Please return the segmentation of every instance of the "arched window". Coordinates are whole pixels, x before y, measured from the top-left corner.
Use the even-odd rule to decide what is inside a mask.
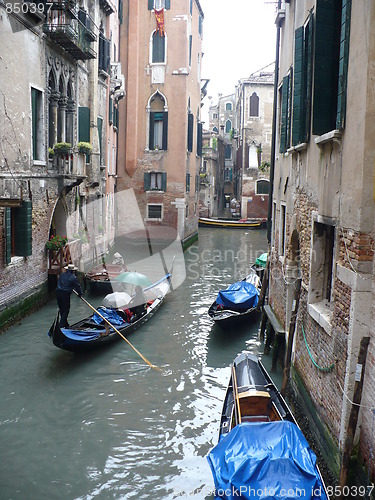
[[[261,179],[256,181],[256,194],[260,195],[264,195],[269,194],[269,188],[270,184],[269,180],[265,179]]]
[[[231,120],[227,120],[225,126],[225,133],[228,133],[229,134],[232,128],[232,124]]]
[[[254,117],[258,117],[259,115],[259,98],[258,96],[254,91],[250,98],[250,116]]]
[[[217,127],[215,125],[213,128],[213,132],[218,133],[219,132]]]
[[[155,30],[152,36],[152,63],[165,63],[165,36],[161,36],[159,32]]]
[[[168,119],[168,112],[165,98],[158,90],[150,99],[148,108],[149,110],[149,150],[167,150]]]

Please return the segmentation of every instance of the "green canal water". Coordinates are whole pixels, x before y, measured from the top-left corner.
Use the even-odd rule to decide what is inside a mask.
[[[153,363],[163,369],[160,373],[149,368],[122,340],[99,352],[83,355],[66,352],[53,346],[46,334],[57,310],[54,296],[43,308],[0,335],[0,499],[163,499],[186,498],[193,499],[212,498],[213,483],[206,455],[217,442],[221,409],[230,373],[230,364],[239,352],[249,351],[260,355],[266,367],[270,368],[271,358],[263,355],[263,347],[258,338],[258,324],[249,324],[226,333],[219,330],[208,317],[207,310],[220,289],[247,274],[251,262],[267,249],[266,230],[203,229],[199,230],[199,241],[184,253],[185,281],[170,294],[154,318],[129,337],[134,346]],[[86,305],[73,296],[69,322],[91,314]],[[87,292],[84,297],[95,305],[100,305],[100,297],[91,295]]]

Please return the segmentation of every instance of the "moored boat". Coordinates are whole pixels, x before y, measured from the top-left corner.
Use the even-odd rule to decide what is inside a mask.
[[[118,287],[118,282],[115,281],[115,278],[124,272],[128,271],[127,266],[120,264],[101,264],[96,266],[89,271],[85,274],[85,279],[90,291],[100,293],[108,293],[117,287]]]
[[[261,285],[260,278],[254,270],[251,270],[251,273],[242,280],[234,283],[224,290],[219,291],[218,295],[208,310],[208,314],[219,327],[226,328],[247,320],[254,319],[258,316],[258,312],[257,308]]]
[[[219,442],[210,452],[207,457],[214,479],[216,492],[223,492],[222,498],[232,498],[237,495],[243,498],[273,498],[279,500],[287,498],[328,499],[328,494],[316,462],[316,456],[310,448],[287,404],[258,358],[250,353],[243,353],[236,357],[232,366],[230,379],[224,402],[220,423]],[[259,495],[254,497],[254,491]]]
[[[200,217],[198,222],[200,227],[235,228],[243,228],[241,229],[248,228],[257,229],[261,228],[263,224],[263,220],[257,220],[241,219],[237,220],[233,219],[228,219],[208,218]]]
[[[132,314],[130,310],[125,307],[115,308],[101,307],[97,309],[100,314],[96,313],[77,322],[67,328],[60,328],[59,323],[59,313],[54,321],[48,333],[55,346],[65,350],[76,352],[82,352],[94,350],[103,347],[120,339],[119,331],[125,337],[132,332],[151,319],[163,303],[166,295],[171,290],[171,273],[169,273],[155,283],[143,289],[144,295],[147,301],[146,307],[142,313]],[[115,329],[111,327],[100,316],[104,316]]]

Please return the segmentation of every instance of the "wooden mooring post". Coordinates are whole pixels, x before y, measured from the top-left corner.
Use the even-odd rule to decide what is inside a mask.
[[[356,371],[354,389],[351,412],[350,413],[346,438],[344,444],[342,462],[340,472],[340,478],[339,483],[341,494],[337,499],[343,499],[345,498],[342,493],[345,485],[346,485],[350,461],[358,419],[359,412],[362,395],[363,384],[364,378],[367,353],[370,337],[363,337],[361,341]]]

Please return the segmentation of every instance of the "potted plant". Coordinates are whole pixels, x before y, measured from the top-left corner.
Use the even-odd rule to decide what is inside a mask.
[[[53,159],[54,157],[55,152],[53,148],[49,147],[48,150],[49,159]]]
[[[59,142],[61,143],[56,143],[53,148],[55,154],[61,155],[65,155],[69,153],[71,149],[72,146],[71,143],[63,142]]]
[[[46,249],[49,250],[56,251],[65,246],[68,240],[66,236],[55,235],[57,236],[52,235],[45,245]]]
[[[93,149],[91,144],[90,143],[81,141],[82,142],[78,142],[77,146],[78,150],[79,153],[84,154],[91,154]]]

